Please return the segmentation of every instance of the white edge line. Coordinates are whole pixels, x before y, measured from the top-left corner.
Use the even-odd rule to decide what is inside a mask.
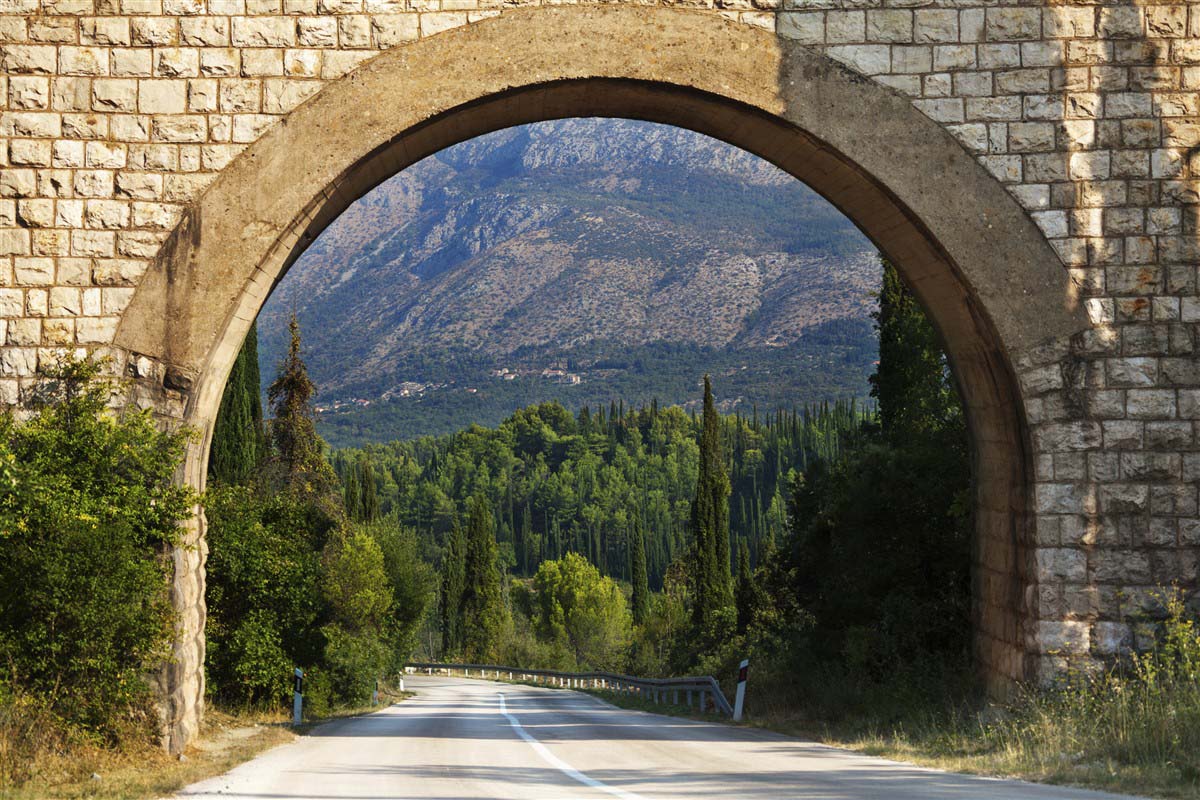
[[[619,788],[610,786],[577,770],[556,756],[530,733],[526,731],[517,718],[507,710],[504,693],[499,693],[499,709],[516,733],[535,750],[543,760],[577,782],[584,785],[626,800],[648,800],[645,797]]]

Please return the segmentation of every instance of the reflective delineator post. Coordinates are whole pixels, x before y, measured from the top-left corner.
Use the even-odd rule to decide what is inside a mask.
[[[371,701],[371,705],[374,706],[378,705],[380,692],[379,689],[379,681],[380,680],[376,679],[374,689],[372,695]]]
[[[733,717],[733,721],[741,721],[743,714],[746,686],[748,675],[749,658],[740,662]]]
[[[293,711],[293,726],[299,726],[302,722],[302,710],[303,682],[304,674],[303,670],[298,667],[294,669],[294,688]]]

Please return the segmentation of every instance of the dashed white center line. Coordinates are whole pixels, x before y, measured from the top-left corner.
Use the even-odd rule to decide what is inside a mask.
[[[625,800],[648,800],[645,797],[619,788],[610,786],[579,771],[555,755],[523,727],[518,719],[507,710],[504,694],[498,693],[500,710],[516,733],[535,750],[544,761],[577,782],[584,785]]]

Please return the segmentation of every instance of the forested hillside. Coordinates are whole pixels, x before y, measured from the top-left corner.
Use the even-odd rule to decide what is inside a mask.
[[[286,346],[285,321],[295,311],[306,333],[306,358],[320,390],[321,430],[337,446],[455,431],[473,422],[494,425],[529,403],[554,399],[573,411],[619,399],[632,404],[697,402],[699,374],[720,375],[724,410],[802,406],[833,397],[863,397],[876,350],[868,315],[878,280],[873,249],[846,218],[809,189],[764,161],[710,138],[666,126],[618,120],[566,120],[508,129],[458,145],[414,165],[355,203],[312,244],[273,293],[260,318],[262,370],[270,375]]]
[[[456,520],[465,517],[472,498],[485,498],[492,512],[501,565],[512,575],[532,576],[542,561],[557,559],[569,551],[583,554],[606,575],[631,580],[631,538],[635,529],[644,532],[649,584],[657,591],[670,564],[687,549],[690,506],[696,491],[700,420],[678,407],[661,408],[657,403],[631,410],[620,404],[573,414],[554,402],[523,408],[495,428],[474,426],[453,434],[336,451],[332,463],[347,488],[347,507],[364,517],[394,514],[420,535],[428,559],[439,562]],[[731,485],[730,528],[746,540],[753,556],[785,536],[790,481],[819,460],[836,460],[844,448],[853,446],[868,416],[852,401],[794,411],[721,417],[720,427]],[[364,504],[364,486],[372,498]]]

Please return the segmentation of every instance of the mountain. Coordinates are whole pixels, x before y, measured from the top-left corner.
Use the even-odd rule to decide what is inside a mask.
[[[849,220],[812,191],[765,161],[715,139],[667,126],[623,120],[573,119],[510,128],[460,144],[413,165],[357,201],[311,245],[276,289],[260,316],[261,361],[268,380],[286,345],[286,317],[294,311],[302,322],[310,371],[320,390],[323,433],[338,445],[453,430],[475,421],[492,425],[525,402],[554,398],[574,407],[613,400],[687,402],[705,370],[714,373],[728,409],[739,404],[775,407],[863,394],[876,349],[869,317],[880,274],[875,251]]]

